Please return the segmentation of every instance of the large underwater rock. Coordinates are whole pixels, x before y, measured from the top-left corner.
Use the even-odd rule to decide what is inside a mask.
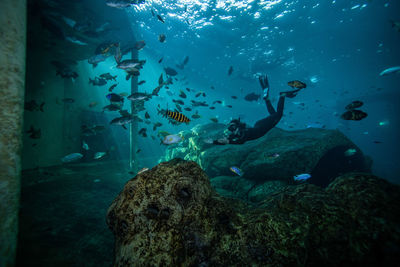
[[[347,172],[355,171],[370,172],[371,161],[365,157],[360,149],[340,131],[314,128],[294,131],[286,131],[278,128],[274,128],[264,136],[256,140],[247,142],[241,145],[209,145],[204,143],[204,138],[220,138],[225,127],[223,124],[198,125],[190,131],[182,132],[186,140],[179,145],[168,147],[165,157],[160,161],[167,161],[177,157],[194,161],[202,167],[210,177],[223,176],[232,176],[230,166],[237,166],[244,172],[243,177],[256,183],[262,183],[269,180],[279,180],[289,182],[293,181],[293,176],[302,173],[310,173],[312,177],[309,182],[322,186],[327,186],[332,179]],[[345,153],[349,149],[356,149],[356,154],[349,156]],[[273,157],[276,153],[279,157]]]
[[[368,266],[391,266],[400,261],[400,188],[370,174],[354,173],[336,178],[326,189],[311,184],[291,185],[266,197],[258,207],[250,206],[243,202],[219,196],[212,188],[206,174],[195,162],[176,159],[169,162],[162,163],[130,180],[108,209],[107,222],[115,237],[115,266]]]

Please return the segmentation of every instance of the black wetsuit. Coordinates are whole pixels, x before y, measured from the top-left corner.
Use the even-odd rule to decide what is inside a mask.
[[[264,99],[269,113],[269,116],[256,122],[253,127],[250,128],[246,127],[239,136],[235,135],[228,136],[229,144],[242,144],[248,141],[254,140],[259,138],[265,135],[269,131],[277,125],[283,115],[285,96],[281,96],[278,101],[277,110],[274,109],[270,100],[266,98]],[[216,140],[213,144],[223,144]]]
[[[248,141],[257,139],[263,136],[270,130],[276,126],[281,119],[283,115],[283,111],[284,107],[285,97],[293,98],[303,88],[298,88],[295,90],[280,93],[280,97],[278,101],[277,110],[275,110],[271,103],[268,96],[269,90],[269,84],[268,80],[267,75],[259,77],[260,84],[265,93],[263,98],[265,101],[268,111],[270,114],[269,116],[256,122],[254,126],[250,128],[244,126],[246,125],[238,120],[233,120],[228,128],[231,133],[226,139],[218,140],[214,140],[213,144],[221,145],[230,144],[242,144]]]

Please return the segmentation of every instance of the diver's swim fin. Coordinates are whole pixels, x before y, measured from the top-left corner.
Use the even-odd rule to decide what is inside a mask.
[[[301,89],[299,89],[292,91],[280,92],[280,96],[288,97],[289,98],[294,98],[300,90]]]

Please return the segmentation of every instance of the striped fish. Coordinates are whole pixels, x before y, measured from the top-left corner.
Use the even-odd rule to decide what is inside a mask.
[[[181,122],[189,123],[190,121],[190,119],[184,115],[178,112],[174,112],[167,110],[166,112],[166,116],[167,116],[172,119],[176,121]]]

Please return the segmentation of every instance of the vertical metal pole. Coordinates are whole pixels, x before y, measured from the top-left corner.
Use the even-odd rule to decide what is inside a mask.
[[[138,170],[138,161],[136,156],[136,152],[138,148],[138,123],[136,120],[130,124],[130,167],[131,171],[137,172]],[[138,76],[134,76],[132,77],[131,78],[131,94],[138,92]],[[138,50],[134,49],[132,49],[131,53],[132,59],[138,59]],[[131,105],[131,113],[132,115],[135,111],[132,102]]]

